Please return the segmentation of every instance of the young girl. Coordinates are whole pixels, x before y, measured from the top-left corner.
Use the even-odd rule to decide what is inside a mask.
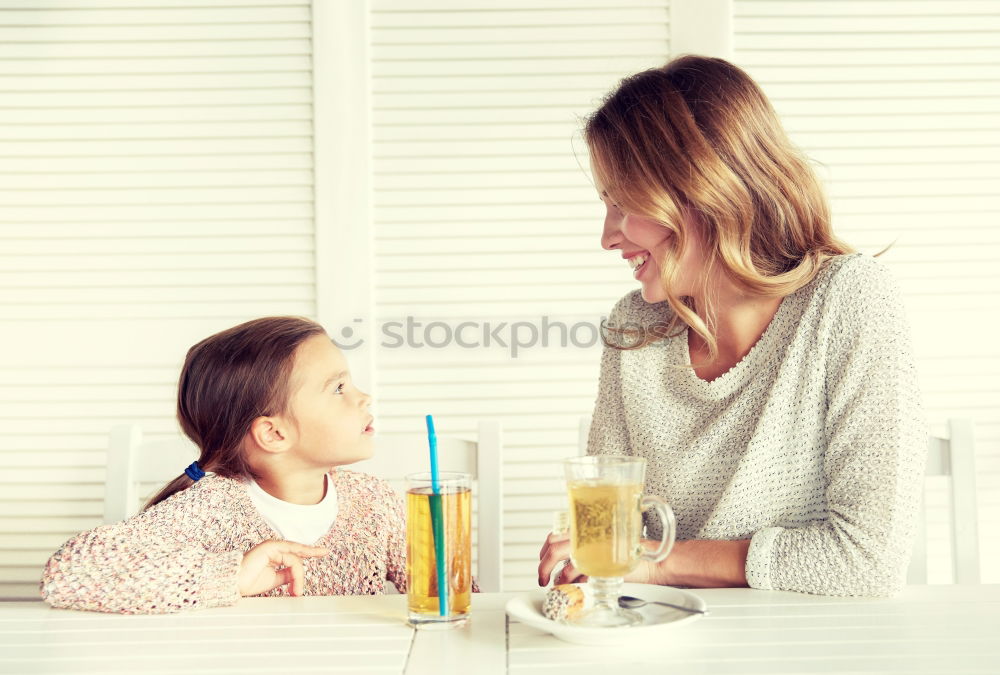
[[[303,318],[275,317],[253,320],[207,338],[189,349],[180,377],[177,414],[182,429],[201,449],[200,457],[150,501],[145,511],[121,523],[99,527],[70,539],[48,560],[41,583],[42,597],[55,607],[127,613],[166,613],[192,608],[232,605],[242,596],[380,594],[388,580],[405,593],[405,530],[401,501],[385,482],[364,474],[334,468],[371,457],[374,434],[369,396],[353,386],[344,357],[319,325]]]
[[[870,256],[854,253],[833,235],[827,201],[806,159],[788,140],[768,99],[744,71],[721,59],[687,56],[625,79],[588,120],[585,131],[600,199],[607,206],[601,246],[624,257],[642,288],[623,297],[611,313],[588,449],[591,454],[635,455],[647,458],[646,491],[669,500],[678,519],[678,542],[665,562],[641,567],[631,580],[693,587],[740,586],[835,595],[889,595],[902,588],[910,553],[927,444],[908,327],[898,287],[886,268]],[[568,540],[552,535],[540,550],[539,583],[546,583],[556,563],[568,557]],[[580,574],[570,563],[556,582],[574,581]],[[662,526],[650,519],[649,535],[657,539]]]

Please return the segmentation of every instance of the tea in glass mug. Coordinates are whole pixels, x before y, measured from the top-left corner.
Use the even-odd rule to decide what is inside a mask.
[[[566,474],[569,503],[570,557],[575,568],[587,577],[594,596],[594,607],[571,621],[576,625],[603,627],[637,625],[643,617],[635,611],[621,609],[618,604],[623,578],[634,570],[642,560],[660,562],[666,557],[673,545],[676,532],[675,516],[669,506],[660,498],[643,494],[645,458],[597,455],[567,459],[564,464]],[[641,543],[642,511],[646,508],[656,509],[664,526],[664,536],[657,551],[647,552]]]
[[[589,576],[606,577],[623,577],[632,571],[638,564],[643,551],[641,545],[642,520],[640,506],[643,486],[637,483],[605,484],[590,480],[572,481],[568,484],[570,508],[570,532],[573,562],[577,569]]]

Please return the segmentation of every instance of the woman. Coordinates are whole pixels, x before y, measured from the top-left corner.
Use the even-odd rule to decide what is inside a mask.
[[[625,79],[586,123],[585,132],[598,191],[607,208],[601,246],[622,253],[642,287],[619,300],[609,319],[588,453],[636,455],[648,459],[645,490],[669,501],[678,517],[678,543],[664,563],[643,563],[629,580],[692,587],[744,586],[835,595],[891,595],[903,586],[915,522],[926,446],[926,433],[901,297],[892,277],[873,257],[854,253],[831,232],[828,204],[806,160],[789,141],[766,97],[745,72],[721,59],[687,56]],[[539,582],[545,584],[557,562],[570,557],[567,537],[550,535],[540,553]],[[568,563],[555,581],[564,583],[582,578]],[[659,522],[646,521],[651,539],[661,536]]]

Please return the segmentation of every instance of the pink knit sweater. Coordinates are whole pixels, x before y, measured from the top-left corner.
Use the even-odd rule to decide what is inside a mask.
[[[191,608],[234,605],[240,598],[237,579],[243,553],[265,540],[281,538],[266,523],[251,501],[245,484],[237,480],[210,475],[147,510],[125,521],[95,528],[69,539],[47,562],[41,582],[41,596],[54,607],[125,613],[169,613]],[[304,560],[304,595],[355,595],[384,593],[388,579],[402,592],[406,591],[405,528],[402,501],[386,482],[368,475],[342,469],[330,472],[338,497],[339,512],[330,531],[314,544],[331,550],[328,556]],[[261,595],[287,596],[290,589],[285,585]]]

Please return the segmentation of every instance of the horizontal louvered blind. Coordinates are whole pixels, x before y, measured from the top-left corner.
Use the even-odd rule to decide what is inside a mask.
[[[892,269],[903,287],[912,323],[926,409],[934,433],[944,436],[948,417],[970,417],[976,422],[977,464],[984,582],[1000,582],[1000,546],[991,534],[1000,524],[1000,355],[994,339],[1000,307],[1000,70],[1000,14],[997,2],[872,0],[868,2],[735,0],[735,60],[764,86],[794,141],[819,163],[832,203],[836,230],[847,240],[870,254],[895,243],[881,260]],[[929,544],[932,551],[947,551],[945,494],[938,485],[929,498]],[[949,561],[943,554],[929,560],[931,582],[949,578]]]
[[[505,589],[527,588],[535,583],[538,549],[552,522],[552,509],[563,508],[564,492],[558,459],[575,453],[578,418],[591,411],[596,392],[599,351],[586,324],[595,325],[619,297],[635,285],[623,260],[599,247],[603,208],[583,169],[589,161],[579,136],[580,120],[623,75],[665,62],[669,21],[665,0],[632,2],[625,6],[589,0],[510,0],[430,1],[375,0],[372,5],[372,53],[374,142],[375,296],[381,346],[377,354],[378,404],[382,432],[417,431],[425,413],[435,413],[438,433],[472,433],[477,419],[498,419],[504,426]],[[529,342],[530,328],[510,328],[517,321],[532,325],[548,339],[512,354],[513,331]],[[474,322],[457,337],[470,347],[460,347],[448,333],[463,322]],[[413,317],[412,340],[391,322]]]
[[[315,314],[310,3],[306,0],[245,3],[228,0],[170,2],[143,0],[47,0],[0,3],[0,234],[3,244],[0,254],[0,408],[6,430],[0,443],[0,596],[36,597],[41,564],[68,536],[101,523],[106,437],[113,424],[137,421],[152,436],[176,431],[173,415],[177,373],[187,347],[209,333],[252,317],[268,314]]]

